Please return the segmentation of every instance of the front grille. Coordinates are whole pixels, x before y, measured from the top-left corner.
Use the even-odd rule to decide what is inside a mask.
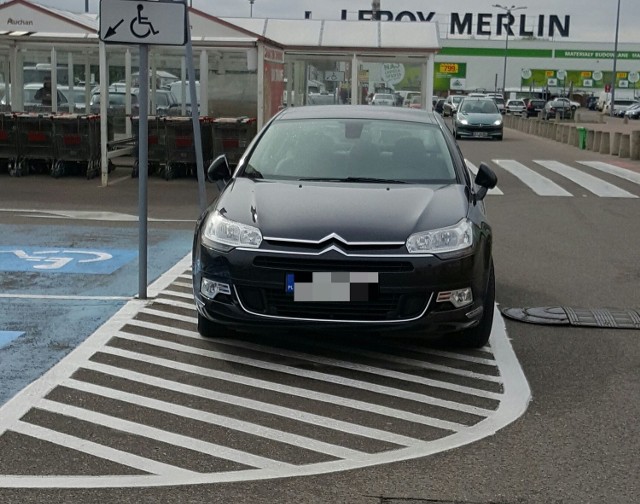
[[[415,294],[380,293],[377,299],[364,302],[295,302],[293,296],[285,294],[285,290],[237,286],[237,292],[241,302],[246,309],[254,313],[294,319],[304,319],[342,321],[391,321],[411,319],[421,314],[424,310],[429,298],[427,293]]]
[[[320,271],[341,272],[376,272],[385,273],[412,272],[414,268],[412,263],[408,261],[388,261],[364,259],[362,260],[355,259],[349,260],[329,260],[318,258],[300,258],[264,256],[256,256],[253,262],[254,266],[258,267],[282,270],[288,272],[305,271],[322,272]]]

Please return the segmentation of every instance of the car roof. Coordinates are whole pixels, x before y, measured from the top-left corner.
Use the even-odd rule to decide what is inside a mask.
[[[375,107],[363,105],[310,105],[312,106],[294,107],[285,109],[277,116],[277,120],[314,119],[322,119],[326,118],[337,119],[384,119],[404,121],[419,122],[430,124],[438,124],[435,113],[417,109],[411,109],[407,107]]]

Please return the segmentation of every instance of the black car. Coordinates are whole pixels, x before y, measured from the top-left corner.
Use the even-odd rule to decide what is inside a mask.
[[[235,336],[237,330],[255,332],[283,329],[337,331],[395,331],[434,337],[449,333],[451,340],[473,347],[484,346],[491,332],[495,295],[491,228],[485,216],[484,196],[498,181],[489,167],[482,163],[473,182],[460,151],[439,114],[400,107],[339,106],[287,108],[274,117],[253,140],[232,174],[224,154],[210,165],[207,178],[218,183],[222,192],[198,220],[193,243],[193,286],[198,315],[198,331],[204,336]]]
[[[493,138],[499,140],[503,140],[503,117],[493,98],[486,98],[466,97],[459,106],[453,122],[453,132],[456,139],[461,138]]]
[[[561,119],[570,119],[572,116],[572,109],[568,105],[566,101],[558,100],[549,100],[545,105],[541,113],[541,118],[544,120],[554,119],[557,117]]]
[[[544,108],[546,101],[543,99],[530,99],[526,102],[526,106],[521,115],[526,118],[533,117],[538,117]]]

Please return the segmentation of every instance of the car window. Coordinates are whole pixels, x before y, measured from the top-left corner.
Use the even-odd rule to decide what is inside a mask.
[[[244,176],[268,179],[283,179],[328,178],[342,180],[349,178],[372,178],[423,183],[452,183],[456,178],[450,152],[441,129],[436,125],[420,123],[362,119],[355,120],[339,119],[312,119],[306,120],[285,120],[272,123],[249,158]]]
[[[462,113],[468,113],[475,114],[486,113],[495,114],[499,113],[497,106],[493,100],[465,100],[462,104],[460,109]]]

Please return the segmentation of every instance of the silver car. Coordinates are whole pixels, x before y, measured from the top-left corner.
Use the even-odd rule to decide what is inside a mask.
[[[385,93],[375,93],[372,99],[371,104],[372,105],[395,106],[395,99],[394,95]]]

